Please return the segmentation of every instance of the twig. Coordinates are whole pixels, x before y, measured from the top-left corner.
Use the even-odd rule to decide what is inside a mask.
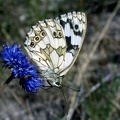
[[[112,107],[111,112],[110,111],[109,116],[107,120],[112,120],[112,116],[117,113],[117,110],[120,111],[120,103],[119,105],[120,97],[120,85],[117,92],[117,95],[113,101],[110,102],[112,103],[114,107]],[[119,115],[119,112],[118,113]]]
[[[78,76],[79,80],[77,80],[77,86],[80,86],[80,81],[83,75],[87,68],[87,67],[91,60],[94,54],[100,43],[102,39],[106,33],[111,23],[117,12],[120,7],[120,0],[119,0],[115,8],[110,16],[107,21],[99,36],[96,38],[96,41],[91,51],[88,56],[88,58],[85,63],[85,65],[84,63],[80,72],[79,70],[79,75]],[[74,92],[73,96],[72,96],[70,108],[68,112],[67,119],[67,120],[71,120],[72,117],[75,110],[77,106],[74,105],[77,104],[78,104],[76,100],[76,99],[80,99],[78,97],[78,93]]]
[[[120,104],[119,104],[114,100],[110,102],[120,111]]]
[[[104,83],[106,83],[112,80],[112,78],[118,74],[118,72],[113,72],[115,73],[110,73],[106,76],[103,78],[101,82],[99,82],[90,89],[89,92],[84,95],[83,96],[81,99],[78,99],[78,103],[80,100],[80,103],[84,101],[88,96],[94,92]],[[79,98],[81,97],[80,95]],[[77,105],[76,104],[76,106],[77,106]]]

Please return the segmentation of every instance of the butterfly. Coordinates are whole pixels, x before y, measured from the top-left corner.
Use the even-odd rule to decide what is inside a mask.
[[[61,15],[60,16],[55,18],[56,19],[47,19],[40,21],[38,21],[36,25],[32,26],[31,30],[27,34],[25,42],[25,48],[29,56],[34,62],[38,67],[38,72],[39,70],[41,77],[42,75],[42,79],[46,81],[52,86],[60,87],[62,83],[63,78],[72,66],[76,59],[78,55],[85,37],[86,30],[87,24],[86,15],[82,12],[69,12],[69,13]]]

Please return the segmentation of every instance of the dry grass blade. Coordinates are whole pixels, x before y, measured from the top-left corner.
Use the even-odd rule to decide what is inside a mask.
[[[80,101],[83,102],[88,96],[94,92],[99,88],[100,88],[101,84],[110,82],[111,79],[112,81],[112,77],[113,79],[115,75],[116,77],[119,73],[120,72],[116,71],[112,73],[110,73],[106,76],[103,78],[101,82],[99,82],[93,86],[92,87],[88,92],[89,93],[87,93],[82,97]],[[79,98],[78,101],[79,103]]]
[[[110,102],[114,105],[113,106],[112,109],[109,115],[108,120],[113,120],[112,116],[113,117],[117,112],[117,109],[120,113],[120,103],[119,105],[120,101],[119,103],[120,99],[120,86],[119,86],[117,94],[114,100]]]
[[[87,67],[91,60],[94,54],[100,43],[102,39],[106,33],[106,32],[108,29],[111,23],[117,12],[120,7],[120,0],[119,0],[115,8],[108,19],[105,25],[100,34],[96,39],[95,37],[96,41],[91,51],[88,56],[88,58],[85,63],[85,65],[84,63],[80,71],[79,72],[79,76],[76,77],[78,77],[77,82],[77,86],[80,86],[80,81],[83,75],[87,68]],[[78,96],[79,93],[74,92],[73,96],[72,97],[69,112],[68,110],[67,120],[71,120],[71,119],[76,108],[78,104],[79,103],[76,103],[76,99],[80,96]],[[76,106],[74,105],[76,104]]]
[[[12,39],[5,29],[3,27],[1,30],[3,34],[7,40],[12,41]]]

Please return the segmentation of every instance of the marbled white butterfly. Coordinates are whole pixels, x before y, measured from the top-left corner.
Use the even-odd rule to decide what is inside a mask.
[[[84,38],[86,31],[87,22],[85,14],[81,12],[69,12],[69,13],[61,15],[58,17],[54,19],[46,19],[42,21],[38,21],[38,22],[34,27],[33,25],[31,31],[27,34],[25,44],[25,49],[26,49],[28,53],[30,58],[39,66],[39,71],[44,80],[46,80],[50,85],[60,87],[62,82],[63,77],[69,70],[75,61],[81,48]]]

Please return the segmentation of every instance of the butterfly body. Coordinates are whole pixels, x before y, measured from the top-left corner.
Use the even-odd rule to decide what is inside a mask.
[[[38,21],[38,23],[34,26],[32,26],[32,28],[30,32],[27,35],[25,43],[25,47],[31,59],[37,64],[40,74],[43,78],[43,80],[48,81],[49,84],[59,87],[61,85],[63,78],[63,77],[69,70],[75,61],[77,57],[83,42],[86,30],[86,18],[84,13],[80,12],[71,12],[73,13],[68,13],[60,16],[54,19],[47,19],[43,21]]]

